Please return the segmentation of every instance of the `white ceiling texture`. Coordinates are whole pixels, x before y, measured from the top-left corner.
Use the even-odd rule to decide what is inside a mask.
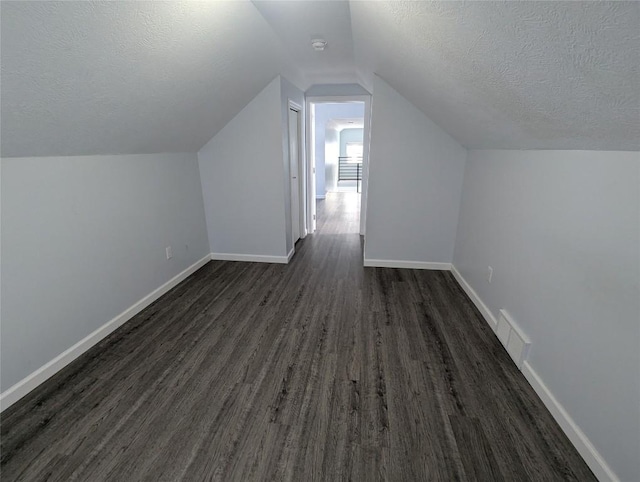
[[[2,157],[197,151],[275,76],[281,73],[303,89],[313,84],[358,82],[369,88],[376,73],[467,148],[640,150],[640,2],[504,2],[246,1],[135,2],[1,2],[0,75]],[[309,43],[316,36],[328,41],[325,52],[314,52]]]
[[[43,2],[9,2],[1,1],[0,75],[2,156],[44,156],[86,154],[124,154],[197,151],[279,73],[293,77],[288,66],[292,65],[274,32],[251,2],[148,2],[126,1],[100,2],[79,1]]]
[[[376,72],[391,85],[467,148],[522,148],[640,150],[640,2],[532,1],[503,2],[351,2],[351,11],[355,54],[363,73]]]

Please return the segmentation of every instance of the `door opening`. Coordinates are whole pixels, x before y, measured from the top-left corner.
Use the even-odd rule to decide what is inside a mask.
[[[305,180],[307,187],[307,231],[313,233],[316,229],[316,202],[323,203],[325,198],[334,204],[338,202],[341,207],[350,211],[351,221],[349,231],[364,235],[365,231],[370,127],[370,96],[307,97],[307,168],[308,176]],[[335,211],[327,205],[327,209],[321,209],[325,216]]]

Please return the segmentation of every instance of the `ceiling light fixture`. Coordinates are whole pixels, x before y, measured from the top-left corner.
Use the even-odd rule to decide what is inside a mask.
[[[328,43],[323,39],[319,38],[317,39],[312,39],[311,44],[311,45],[315,51],[323,51]]]

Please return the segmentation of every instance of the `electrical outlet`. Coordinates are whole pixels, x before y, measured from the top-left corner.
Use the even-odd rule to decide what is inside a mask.
[[[492,282],[493,268],[490,266],[488,266],[487,279],[487,280],[490,284]]]
[[[171,259],[172,257],[172,250],[171,246],[167,246],[169,247],[166,247],[166,256],[167,260]]]

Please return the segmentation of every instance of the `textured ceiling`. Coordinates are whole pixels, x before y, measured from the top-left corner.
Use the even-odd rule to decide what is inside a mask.
[[[639,2],[440,2],[306,1],[294,2],[243,0],[241,1],[102,2],[1,2],[0,75],[2,157],[197,151],[279,72],[304,89],[313,83],[360,82],[369,88],[375,72],[468,148],[640,149],[640,6]],[[324,53],[313,52],[308,42],[318,34],[330,42]]]
[[[378,74],[467,148],[515,148],[640,150],[640,2],[351,2],[351,15],[356,58],[363,75]]]
[[[223,2],[13,2],[1,1],[1,115],[2,157],[197,151],[276,75],[288,72],[290,64],[273,31],[249,1]]]
[[[255,5],[282,41],[283,46],[305,76],[306,85],[332,83],[345,83],[358,82],[354,60],[349,3],[345,1],[307,0],[300,1],[282,0],[253,0]],[[310,46],[311,39],[318,37],[328,41],[325,50],[321,52],[314,51]]]

